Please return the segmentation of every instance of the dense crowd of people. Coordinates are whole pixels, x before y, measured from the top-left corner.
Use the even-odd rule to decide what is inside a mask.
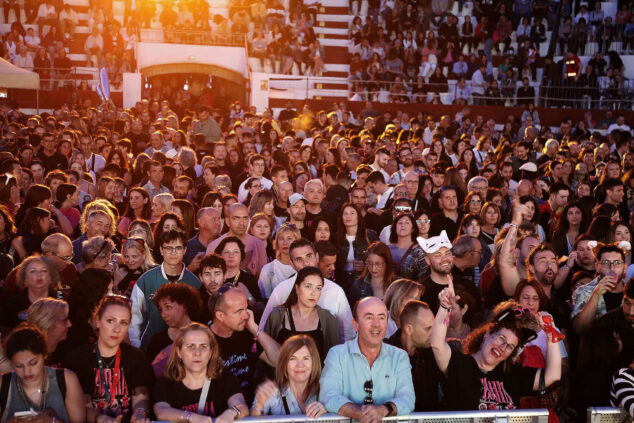
[[[459,2],[459,16],[448,12],[448,1],[408,2],[355,0],[351,2],[351,11],[355,16],[350,23],[349,34],[352,43],[350,71],[351,94],[349,99],[405,103],[522,105],[539,100],[542,106],[573,106],[581,108],[630,108],[634,87],[625,76],[623,62],[611,42],[618,41],[618,51],[627,54],[632,48],[634,33],[631,2],[619,2],[620,8],[614,16],[607,16],[601,8],[601,2],[592,2],[592,11],[588,13],[588,5],[581,5],[574,14],[571,2],[550,2],[543,0],[526,0],[491,2],[475,1],[470,11],[463,10],[463,2]],[[552,57],[540,58],[540,46],[554,40],[559,47],[558,55],[563,59],[553,63]],[[593,55],[591,63],[582,64],[579,56]],[[597,42],[596,50],[586,50],[586,44]],[[561,16],[561,21],[555,25],[556,16]],[[547,31],[556,31],[550,37]],[[538,66],[543,72],[538,75]]]
[[[213,109],[194,98],[155,90],[129,110],[105,103],[96,108],[64,107],[29,117],[13,106],[0,107],[0,328],[3,340],[0,363],[0,421],[81,422],[231,422],[249,415],[304,414],[311,418],[332,412],[368,423],[417,411],[549,408],[554,419],[585,422],[588,406],[621,406],[633,413],[634,287],[631,254],[634,201],[634,142],[624,116],[608,113],[597,123],[588,112],[585,120],[602,133],[565,118],[557,129],[540,125],[536,109],[505,123],[501,132],[494,121],[464,108],[454,117],[376,111],[369,102],[356,114],[342,103],[322,112],[288,106],[276,115],[235,104]]]

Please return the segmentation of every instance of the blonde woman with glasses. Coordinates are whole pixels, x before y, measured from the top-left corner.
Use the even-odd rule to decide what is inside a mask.
[[[176,338],[165,371],[165,377],[157,380],[154,387],[154,411],[158,420],[173,422],[208,423],[229,423],[249,415],[249,410],[247,406],[238,381],[232,373],[224,368],[217,341],[209,328],[198,323],[193,323],[182,329]]]

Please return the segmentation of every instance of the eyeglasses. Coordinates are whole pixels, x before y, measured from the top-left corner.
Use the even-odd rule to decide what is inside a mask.
[[[409,212],[413,209],[409,206],[395,206],[394,209],[395,211],[400,212]]]
[[[131,237],[136,234],[145,235],[146,232],[144,230],[140,229],[135,229],[137,230],[130,230],[128,233]]]
[[[370,262],[369,260],[366,264],[368,268],[381,268],[385,266],[386,265],[382,262]]]
[[[55,253],[52,254],[56,257],[57,257],[62,260],[66,262],[71,262],[73,257],[73,255],[72,254],[67,256],[61,256]]]
[[[525,314],[530,314],[532,313],[530,309],[528,307],[524,307],[522,308],[513,308],[513,313],[514,311],[515,316],[519,317]]]
[[[502,347],[503,351],[508,355],[512,354],[517,346],[510,343],[508,341],[504,335],[498,334],[495,338],[495,342]]]
[[[170,246],[162,246],[161,248],[168,254],[181,254],[184,252],[185,248],[184,246],[178,246],[174,247]]]
[[[483,201],[479,200],[472,199],[471,201],[470,199],[470,204],[481,204],[482,202]]]
[[[432,221],[429,219],[418,219],[417,218],[416,223],[420,225],[421,224],[428,224]]]
[[[364,405],[374,404],[373,403],[372,395],[373,393],[373,384],[372,380],[369,380],[364,383],[364,390],[366,394],[366,396],[364,399]]]
[[[478,250],[469,252],[473,255],[478,255],[482,254],[482,249]]]
[[[604,261],[600,261],[600,265],[608,267],[614,267],[622,265],[624,262],[620,260],[608,261],[610,260],[602,260]]]

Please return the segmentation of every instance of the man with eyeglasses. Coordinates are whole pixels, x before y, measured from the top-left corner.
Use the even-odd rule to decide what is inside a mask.
[[[410,147],[406,145],[399,150],[398,155],[398,161],[400,164],[400,169],[391,175],[390,184],[395,185],[400,184],[409,172],[415,172],[416,170],[414,163],[412,152]]]
[[[134,346],[146,349],[153,335],[167,328],[152,300],[159,287],[167,283],[182,282],[197,289],[201,286],[200,280],[186,268],[183,259],[186,251],[187,239],[183,231],[171,230],[161,234],[158,240],[159,249],[163,260],[162,264],[146,272],[138,279],[131,293],[132,309],[132,316],[129,331],[130,343]]]
[[[414,408],[415,396],[409,359],[406,352],[383,341],[387,331],[388,311],[383,301],[375,297],[368,297],[356,302],[352,323],[357,334],[357,338],[331,348],[326,358],[320,381],[320,400],[328,411],[357,420],[363,423],[380,423],[384,417],[409,414]]]
[[[572,298],[573,309],[571,315],[573,327],[577,333],[581,334],[598,318],[610,311],[618,308],[621,304],[623,296],[624,286],[622,279],[625,273],[626,266],[624,252],[615,244],[608,244],[601,247],[596,254],[597,262],[595,266],[597,274],[596,278],[590,282],[577,288],[573,293]]]
[[[248,174],[239,175],[239,179],[244,178],[239,186],[238,193],[238,198],[239,202],[244,202],[248,196],[248,192],[246,185],[250,178],[259,178],[263,189],[271,189],[273,186],[273,181],[263,176],[266,168],[264,157],[258,154],[254,154],[248,157]]]

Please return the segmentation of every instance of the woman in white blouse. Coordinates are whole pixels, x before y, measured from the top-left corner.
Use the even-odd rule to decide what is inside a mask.
[[[251,412],[251,416],[270,415],[290,415],[303,414],[314,420],[327,412],[324,405],[317,401],[319,393],[319,381],[321,373],[321,364],[316,345],[312,338],[307,335],[295,335],[285,341],[280,350],[275,375],[275,382],[269,380],[259,385],[255,393],[255,397]]]
[[[281,225],[276,234],[274,242],[277,256],[275,260],[263,266],[259,276],[258,285],[262,294],[263,298],[269,298],[274,288],[281,282],[289,278],[295,273],[295,269],[292,267],[289,252],[290,244],[301,237],[300,232],[294,225],[286,223]]]

